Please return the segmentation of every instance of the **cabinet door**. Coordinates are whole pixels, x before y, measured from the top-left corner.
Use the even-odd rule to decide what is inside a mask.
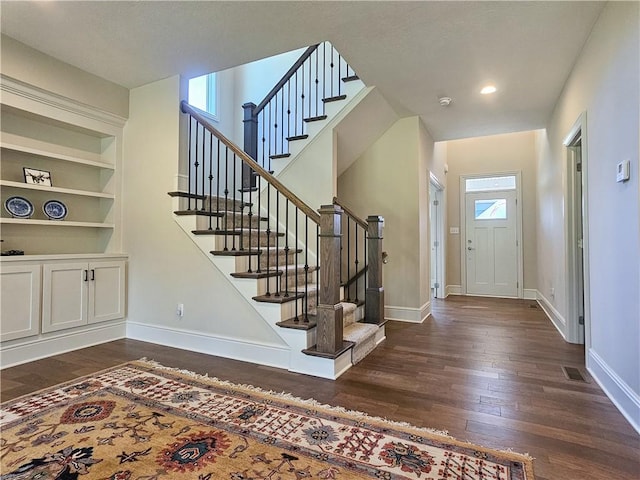
[[[39,334],[40,316],[41,266],[37,265],[7,266],[3,265],[0,277],[0,296],[2,300],[0,304],[0,341],[7,341]]]
[[[125,314],[125,261],[115,261],[113,262],[95,262],[89,264],[90,289],[89,300],[88,323],[95,323],[110,320],[124,318]]]
[[[87,263],[69,263],[67,264],[44,264],[43,269],[43,298],[42,329],[43,333],[70,328],[87,324],[87,308],[89,279]]]

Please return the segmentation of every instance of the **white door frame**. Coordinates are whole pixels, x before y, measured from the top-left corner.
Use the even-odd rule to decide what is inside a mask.
[[[582,112],[565,138],[563,144],[565,148],[565,167],[564,200],[566,206],[564,226],[565,246],[565,271],[567,272],[566,285],[567,313],[566,321],[565,338],[570,343],[585,343],[585,355],[587,355],[591,346],[590,311],[589,252],[588,204],[587,157],[587,125],[586,112]],[[578,300],[577,276],[579,272],[577,261],[578,248],[577,229],[577,204],[580,200],[576,198],[576,188],[575,161],[574,154],[570,150],[578,138],[581,140],[582,214],[583,242],[582,254],[583,258],[584,326],[580,325],[578,319]]]
[[[429,188],[434,189],[436,199],[439,203],[438,208],[439,214],[437,218],[437,238],[431,238],[431,221],[429,222],[430,232],[430,238],[429,245],[431,250],[434,241],[438,242],[438,249],[436,257],[436,281],[439,285],[439,294],[436,298],[446,298],[445,271],[446,246],[444,230],[445,226],[444,218],[445,206],[445,202],[444,187],[433,173],[430,171],[430,179]],[[430,203],[429,213],[431,216],[431,205]],[[431,204],[431,197],[429,194],[429,201]]]
[[[505,176],[516,176],[516,210],[517,214],[516,225],[516,238],[517,244],[516,248],[517,260],[517,298],[523,298],[524,287],[523,283],[523,257],[522,234],[522,212],[521,171],[517,171],[495,172],[479,174],[472,174],[460,175],[460,184],[459,188],[460,198],[460,254],[461,276],[461,294],[466,296],[467,292],[466,263],[466,246],[467,242],[466,221],[466,179]]]

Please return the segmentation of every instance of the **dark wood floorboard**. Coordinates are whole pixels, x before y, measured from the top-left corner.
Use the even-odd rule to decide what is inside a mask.
[[[495,448],[508,448],[533,455],[537,480],[640,480],[640,438],[584,369],[584,350],[582,346],[565,343],[535,302],[464,297],[451,297],[433,302],[433,315],[422,324],[387,322],[387,340],[363,361],[334,382],[275,369],[132,340],[120,340],[3,370],[1,374],[1,400],[5,401],[40,389],[134,359],[146,357],[168,366],[181,368],[239,383],[246,383],[271,390],[282,391],[386,418],[449,431],[455,437]],[[577,367],[587,379],[587,383],[566,380],[561,365]]]

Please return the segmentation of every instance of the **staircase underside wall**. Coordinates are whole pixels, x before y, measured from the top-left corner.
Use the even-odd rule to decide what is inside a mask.
[[[124,250],[129,254],[128,290],[128,337],[202,351],[216,355],[269,364],[288,362],[288,346],[249,304],[202,252],[184,233],[171,214],[172,203],[166,192],[175,190],[179,145],[179,77],[171,78],[131,90],[130,118],[125,129],[123,205],[127,205],[123,213]],[[271,352],[269,363],[248,357],[249,346],[255,351]],[[176,304],[184,304],[184,317],[176,316]]]

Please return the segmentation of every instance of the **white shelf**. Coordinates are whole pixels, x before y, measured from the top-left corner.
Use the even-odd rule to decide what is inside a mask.
[[[52,227],[74,227],[97,228],[102,228],[113,229],[115,224],[92,222],[83,222],[59,220],[45,220],[13,218],[0,218],[0,224],[9,224],[34,225]]]
[[[59,160],[69,162],[111,170],[115,169],[114,165],[101,161],[100,155],[54,144],[17,135],[3,132],[0,138],[0,146],[1,148]]]
[[[111,199],[115,198],[114,194],[73,189],[37,185],[5,180],[0,180],[0,186],[5,187],[9,187],[22,189],[44,191],[54,193],[100,198]]]

